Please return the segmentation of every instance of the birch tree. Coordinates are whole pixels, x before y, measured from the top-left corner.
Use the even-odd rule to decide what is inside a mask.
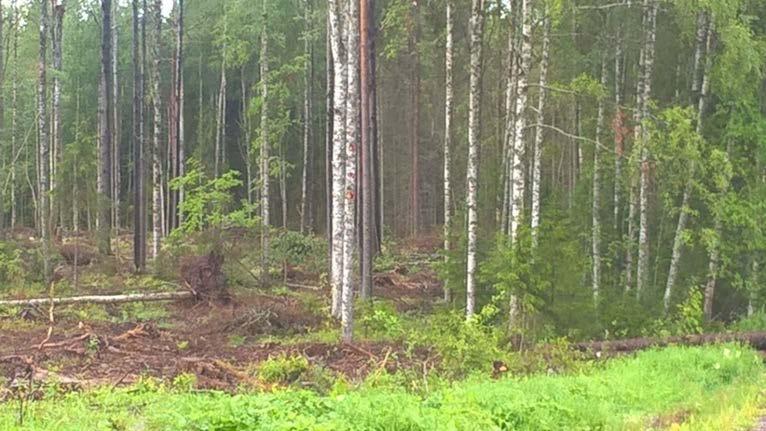
[[[445,129],[443,152],[443,175],[444,225],[443,230],[444,242],[445,262],[446,264],[448,254],[451,248],[450,240],[450,236],[452,221],[452,214],[451,157],[452,135],[453,100],[454,96],[453,83],[454,29],[453,0],[446,0],[446,33],[445,56],[445,118],[444,131]],[[451,287],[445,283],[444,290],[444,298],[445,302],[451,301]]]
[[[601,271],[601,222],[600,215],[601,193],[601,136],[603,131],[605,111],[604,102],[604,98],[600,97],[598,102],[595,143],[593,159],[592,200],[592,229],[591,234],[592,256],[592,272],[591,274],[592,292],[594,303],[597,303],[600,293]],[[606,61],[602,56],[601,67],[601,74],[600,83],[603,89],[606,87],[607,74]]]
[[[313,9],[311,0],[305,0],[304,5],[305,10],[304,15],[304,54],[306,61],[304,76],[303,127],[303,151],[301,185],[300,233],[305,233],[308,227],[307,222],[308,217],[309,184],[310,167],[309,163],[311,159],[310,154],[312,150],[312,113],[313,79],[314,79],[312,38],[311,33],[312,13]]]
[[[528,79],[531,61],[532,42],[531,35],[531,23],[532,17],[531,0],[521,0],[521,51],[516,86],[515,127],[513,138],[511,166],[510,187],[511,195],[509,202],[511,206],[509,213],[509,233],[511,244],[515,243],[517,234],[523,215],[523,210],[525,183],[524,160],[526,119],[525,114],[527,106],[528,88]],[[509,328],[515,328],[519,305],[517,295],[512,291],[510,297]]]
[[[266,24],[268,20],[266,0],[262,0],[262,16],[263,28],[260,35],[261,54],[260,65],[262,106],[261,105],[261,122],[260,126],[261,136],[260,159],[261,200],[260,204],[261,216],[261,280],[264,285],[268,284],[269,278],[268,270],[269,244],[270,210],[269,204],[270,190],[270,175],[269,104],[269,48]],[[225,86],[225,72],[222,72],[222,86]],[[223,116],[225,122],[225,108]]]
[[[356,232],[357,150],[360,138],[360,126],[359,122],[360,108],[359,104],[360,90],[359,70],[360,60],[360,39],[358,29],[360,16],[359,3],[354,0],[350,0],[346,10],[347,46],[347,84],[346,113],[345,184],[345,195],[343,245],[343,266],[341,312],[342,339],[347,342],[352,340],[353,334],[353,299],[354,294],[353,277],[353,264],[356,239]]]
[[[111,231],[112,181],[112,156],[113,118],[112,113],[113,95],[111,91],[113,78],[112,69],[112,0],[101,0],[102,22],[101,61],[102,65],[101,76],[101,104],[99,108],[101,121],[100,140],[100,152],[101,158],[100,163],[101,179],[99,191],[99,233],[98,237],[99,251],[103,254],[111,254]]]
[[[640,132],[640,173],[639,206],[639,244],[636,281],[636,295],[640,296],[647,281],[649,259],[648,206],[650,174],[650,156],[648,146],[648,132],[644,123],[649,119],[648,104],[651,95],[653,70],[654,64],[656,33],[656,18],[658,5],[651,0],[645,0],[644,5],[647,16],[644,55],[644,65],[642,73],[642,102],[640,108],[641,121]]]
[[[162,204],[162,174],[161,151],[161,128],[162,120],[160,92],[160,50],[162,38],[161,32],[162,28],[162,0],[154,0],[152,14],[154,20],[153,39],[151,46],[150,78],[151,84],[150,95],[153,113],[152,156],[152,258],[158,257],[163,229]]]
[[[482,54],[484,16],[484,0],[472,0],[470,27],[470,77],[468,143],[467,189],[466,202],[468,217],[467,270],[466,289],[467,293],[466,304],[466,318],[471,319],[475,312],[477,252],[478,216],[478,197],[479,163],[481,88]]]
[[[538,241],[538,231],[540,220],[540,193],[541,173],[543,134],[543,130],[547,80],[548,71],[550,39],[550,19],[547,9],[544,11],[542,57],[540,65],[539,90],[537,112],[537,124],[535,128],[535,135],[533,161],[531,209],[531,226],[533,247],[536,248]]]
[[[341,318],[341,309],[342,283],[344,271],[344,252],[345,208],[344,204],[346,188],[345,179],[346,132],[345,134],[346,117],[347,73],[345,32],[343,10],[343,0],[328,0],[328,11],[330,23],[330,39],[332,50],[334,83],[333,90],[333,131],[332,154],[332,232],[331,277],[332,303],[331,310],[333,317]]]
[[[698,15],[697,25],[704,28],[697,28],[697,42],[695,50],[691,92],[693,97],[701,88],[701,93],[697,100],[698,106],[696,130],[697,135],[702,135],[703,118],[709,85],[709,75],[712,64],[712,53],[710,52],[712,40],[712,32],[708,25],[708,21],[702,13]],[[685,185],[674,238],[672,248],[671,259],[663,298],[664,312],[668,312],[673,289],[677,278],[683,249],[683,238],[689,216],[691,196],[693,188],[695,170],[695,161],[690,159],[690,167]],[[705,63],[701,73],[697,65],[705,55]],[[698,41],[701,33],[703,42]]]
[[[48,0],[40,0],[41,9],[39,31],[39,49],[38,72],[37,105],[39,148],[39,191],[40,201],[38,206],[40,219],[39,223],[42,241],[43,267],[43,279],[48,282],[51,274],[50,259],[50,221],[49,186],[50,152],[47,117],[47,94],[46,90],[47,82],[46,70],[47,66],[46,61],[48,26]]]
[[[62,58],[63,28],[63,21],[65,9],[65,4],[64,0],[54,0],[52,3],[53,20],[52,21],[52,35],[53,67],[54,73],[53,77],[52,100],[52,139],[51,164],[53,169],[51,171],[51,192],[57,192],[56,180],[58,173],[58,167],[61,161],[62,141],[62,126],[61,99],[62,92],[61,77],[63,70]],[[60,220],[60,213],[57,211],[58,205],[51,205],[52,214],[50,220]],[[5,76],[4,69],[4,65],[2,75]],[[4,60],[0,56],[0,61]]]

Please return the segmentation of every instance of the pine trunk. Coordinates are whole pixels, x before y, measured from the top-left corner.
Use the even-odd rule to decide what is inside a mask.
[[[306,58],[306,68],[304,74],[303,132],[303,154],[301,184],[300,232],[305,233],[311,227],[307,225],[309,202],[309,180],[310,168],[309,164],[311,147],[312,129],[312,111],[313,81],[313,63],[312,46],[310,33],[311,29],[312,0],[305,0],[304,9],[305,7],[304,18],[305,22],[304,37],[304,55]]]
[[[111,53],[111,69],[112,79],[110,88],[112,99],[111,110],[108,112],[112,119],[111,135],[112,175],[112,228],[115,229],[116,239],[119,238],[119,234],[118,229],[120,225],[119,217],[120,201],[121,177],[120,149],[119,120],[118,112],[119,106],[118,56],[118,26],[117,22],[118,12],[118,0],[112,0]]]
[[[113,119],[112,114],[113,96],[111,92],[113,76],[112,71],[112,39],[111,35],[112,25],[112,0],[101,0],[102,15],[101,68],[101,104],[99,111],[101,123],[100,138],[100,164],[101,180],[98,192],[99,199],[98,212],[99,224],[98,247],[101,254],[111,254],[111,227],[112,185],[112,141]]]
[[[134,218],[133,222],[134,236],[134,264],[136,271],[141,272],[145,269],[146,253],[146,208],[144,182],[144,159],[143,155],[144,141],[144,115],[143,102],[144,96],[143,71],[139,48],[140,37],[139,28],[139,15],[138,0],[132,0],[132,34],[133,38],[132,45],[133,79],[133,123],[132,127],[133,141],[134,179]],[[145,9],[142,14],[145,15]]]
[[[361,271],[360,298],[365,299],[371,299],[372,295],[373,279],[374,232],[375,216],[374,212],[376,197],[373,174],[374,170],[373,162],[374,156],[374,114],[375,98],[373,74],[374,60],[374,53],[372,43],[374,35],[374,0],[360,0],[360,25],[359,29],[360,43],[360,102],[361,126],[360,130],[361,142],[361,228],[361,257],[360,261]]]
[[[55,72],[53,77],[52,102],[52,145],[51,158],[53,169],[51,173],[51,191],[56,193],[56,179],[58,175],[57,170],[61,161],[62,147],[63,143],[62,138],[61,90],[62,86],[60,77],[63,71],[62,62],[63,18],[64,17],[65,5],[63,0],[56,0],[52,3],[53,7],[52,37],[53,59],[53,68]],[[50,219],[58,222],[61,218],[56,205],[51,204],[52,213]],[[5,76],[4,70],[4,66],[1,66],[0,76]],[[0,117],[4,116],[4,111],[0,107]],[[4,61],[0,55],[0,62]]]
[[[600,168],[601,163],[600,159],[601,153],[601,136],[603,132],[605,111],[604,102],[604,98],[600,98],[598,104],[595,141],[593,161],[592,196],[592,230],[591,234],[592,256],[592,275],[591,273],[592,292],[594,303],[597,304],[599,299],[601,278],[601,223],[600,214],[601,192],[601,175]],[[600,83],[604,89],[607,83],[607,78],[606,59],[602,58]]]

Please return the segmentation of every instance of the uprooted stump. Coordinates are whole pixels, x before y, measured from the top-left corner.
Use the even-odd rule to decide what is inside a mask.
[[[78,266],[87,266],[94,260],[95,254],[94,250],[90,247],[78,244],[64,244],[59,247],[58,250],[60,254],[66,263],[71,266],[77,265]]]
[[[226,287],[226,278],[223,272],[223,264],[224,260],[223,256],[212,251],[210,254],[202,256],[189,256],[182,259],[180,267],[181,277],[183,282],[191,291],[197,299],[212,301],[227,302],[231,299]]]

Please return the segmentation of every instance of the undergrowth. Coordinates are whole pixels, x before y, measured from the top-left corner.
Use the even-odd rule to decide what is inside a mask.
[[[149,380],[125,389],[104,388],[92,391],[54,396],[29,404],[23,426],[18,425],[18,413],[13,403],[0,404],[0,429],[33,431],[114,430],[374,430],[549,430],[567,429],[636,430],[658,427],[675,429],[718,430],[734,429],[736,424],[753,419],[764,379],[761,361],[754,351],[733,345],[699,348],[675,347],[638,353],[635,357],[615,359],[605,366],[562,376],[540,374],[528,377],[495,380],[472,378],[459,383],[438,385],[421,395],[404,390],[396,382],[380,379],[356,389],[338,385],[327,397],[306,390],[281,390],[263,393],[243,393],[232,395],[216,392],[194,393],[186,380],[164,384]],[[293,377],[283,375],[285,358],[275,361],[276,378]]]

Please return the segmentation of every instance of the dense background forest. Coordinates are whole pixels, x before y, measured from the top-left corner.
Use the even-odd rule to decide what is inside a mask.
[[[287,275],[287,256],[307,247],[324,256],[324,279],[332,288],[332,314],[343,319],[344,335],[351,338],[353,297],[374,294],[373,265],[385,265],[394,242],[427,242],[445,257],[436,265],[451,306],[516,331],[591,337],[634,334],[672,318],[676,310],[704,315],[706,321],[729,321],[762,307],[764,192],[766,8],[760,1],[732,0],[651,2],[493,1],[300,1],[127,1],[54,0],[2,3],[0,123],[3,228],[33,228],[41,238],[42,281],[53,278],[59,249],[75,243],[80,231],[97,232],[99,254],[112,254],[128,229],[137,271],[161,270],[163,252],[171,254],[203,233],[247,229],[254,245],[243,264],[265,284]],[[201,241],[210,250],[227,241]]]

